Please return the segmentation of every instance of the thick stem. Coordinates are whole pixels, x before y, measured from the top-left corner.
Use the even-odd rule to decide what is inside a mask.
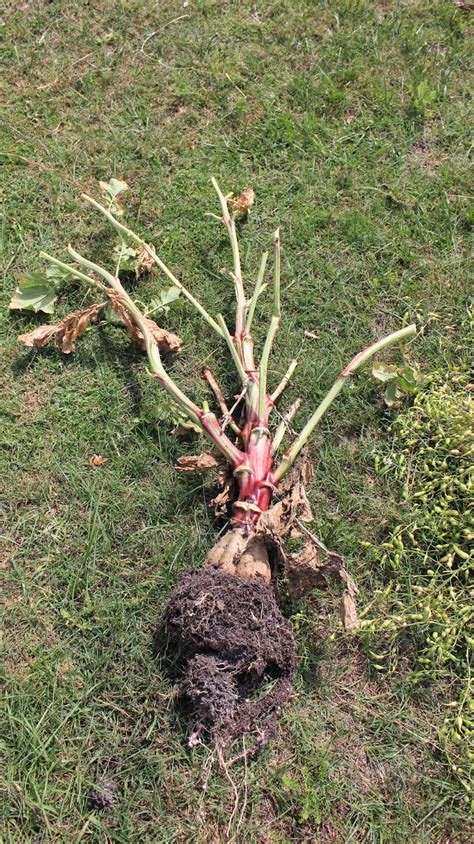
[[[274,291],[272,317],[263,350],[259,370],[259,385],[258,412],[259,420],[264,421],[268,402],[266,389],[268,362],[273,342],[279,326],[281,314],[280,295],[280,244],[279,229],[274,234]]]
[[[250,433],[244,462],[234,470],[239,486],[239,496],[233,507],[233,515],[234,525],[241,527],[246,531],[251,530],[258,521],[262,513],[268,508],[274,487],[272,476],[273,455],[270,436],[270,432],[264,426],[256,426]]]
[[[126,235],[136,243],[142,246],[147,253],[173,283],[191,303],[206,321],[220,337],[223,337],[221,328],[200,303],[174,275],[159,257],[153,248],[134,232],[118,221],[111,212],[91,197],[86,194],[82,194],[82,198],[102,213],[117,230]]]
[[[295,441],[285,454],[281,462],[274,473],[274,482],[278,484],[291,467],[299,453],[311,435],[314,429],[326,411],[343,388],[347,378],[375,354],[387,346],[416,334],[416,326],[412,324],[383,338],[367,347],[355,356],[340,374],[336,381],[307,423]]]

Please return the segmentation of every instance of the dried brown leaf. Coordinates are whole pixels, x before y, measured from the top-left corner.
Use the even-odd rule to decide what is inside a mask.
[[[285,477],[279,487],[280,494],[288,494],[293,490],[294,486],[301,483],[306,486],[312,481],[314,474],[312,463],[310,459],[307,447],[304,447],[290,471]]]
[[[150,273],[154,265],[154,261],[150,254],[146,250],[144,246],[139,246],[135,251],[138,261],[136,269],[136,274],[137,278],[146,273]],[[150,248],[154,249],[153,245],[149,244]]]
[[[204,452],[199,455],[193,456],[185,456],[179,457],[175,466],[176,471],[183,473],[201,473],[217,467],[221,466],[223,462],[223,458],[219,454],[215,454],[208,452]]]
[[[108,460],[109,459],[101,455],[98,455],[94,454],[90,459],[89,461],[90,465],[95,466],[99,466],[105,464]]]
[[[299,598],[309,593],[313,588],[323,588],[327,585],[324,575],[324,567],[321,562],[321,557],[319,549],[308,540],[300,552],[291,554],[286,558],[285,567],[285,573],[288,584],[288,590],[290,597]]]
[[[138,342],[143,349],[144,346],[143,337],[123,304],[123,298],[121,293],[111,288],[106,288],[105,292],[109,300],[111,306],[117,315],[125,325],[131,337]]]
[[[233,477],[226,474],[226,478],[224,481],[222,491],[217,494],[211,501],[216,515],[226,515],[228,506],[233,499],[234,481]]]
[[[40,348],[54,336],[56,348],[61,349],[63,353],[69,354],[75,351],[74,341],[85,332],[90,323],[94,322],[105,303],[97,303],[92,305],[84,311],[76,311],[72,312],[65,317],[58,323],[40,326],[32,331],[18,336],[18,340],[28,347],[35,347]]]
[[[159,326],[152,320],[147,318],[146,321],[148,327],[157,343],[160,350],[166,352],[172,352],[176,353],[181,350],[182,342],[179,336]],[[139,331],[139,335],[143,343],[143,337]]]
[[[105,292],[110,302],[111,306],[125,325],[131,337],[138,342],[141,348],[145,350],[146,346],[144,338],[142,334],[126,309],[123,304],[123,299],[121,293],[115,290],[108,288]],[[181,339],[176,335],[158,326],[153,320],[145,319],[148,328],[152,334],[160,350],[166,352],[178,352],[181,348]]]
[[[360,622],[357,613],[355,598],[348,590],[345,590],[343,595],[341,607],[341,617],[346,631],[356,630],[360,628]]]
[[[40,348],[56,333],[59,324],[50,324],[48,325],[42,325],[28,333],[22,334],[17,337],[18,341],[22,342],[26,347],[31,348],[35,347]]]
[[[255,200],[255,191],[250,187],[245,189],[241,195],[235,199],[231,198],[229,200],[232,206],[234,216],[242,216],[247,215]]]
[[[309,483],[313,476],[313,468],[306,451],[303,451],[301,457],[280,487],[285,496],[262,515],[258,523],[257,532],[263,537],[274,565],[283,564],[290,596],[300,598],[315,588],[326,588],[328,579],[336,579],[344,584],[341,613],[346,630],[357,629],[358,623],[355,598],[358,590],[354,581],[345,568],[341,557],[326,548],[322,542],[308,530],[305,523],[311,522],[313,518],[305,490],[305,483]],[[288,553],[284,543],[288,539],[300,539],[305,538],[305,544],[298,553]]]

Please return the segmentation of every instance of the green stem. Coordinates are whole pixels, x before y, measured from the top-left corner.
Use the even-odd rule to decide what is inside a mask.
[[[222,335],[226,341],[240,378],[243,385],[247,380],[247,376],[242,363],[241,359],[222,314],[218,314],[217,319],[220,328],[222,332]]]
[[[245,328],[246,333],[250,335],[256,304],[261,292],[263,292],[263,282],[268,255],[268,252],[263,253],[254,291],[252,296],[250,302]]]
[[[53,265],[71,274],[71,276],[78,279],[86,282],[104,291],[105,285],[87,275],[82,273],[74,267],[65,263],[42,251],[39,254],[41,258],[46,260]]]
[[[266,393],[268,362],[273,342],[279,326],[281,314],[280,295],[280,245],[279,230],[277,229],[274,236],[274,292],[272,317],[263,350],[259,370],[259,382],[258,413],[259,419],[263,421],[265,414],[267,396]]]
[[[295,370],[298,363],[297,359],[291,360],[291,362],[282,380],[278,386],[270,396],[273,405],[282,393],[285,389],[289,382],[293,373]]]
[[[144,338],[147,354],[153,374],[187,416],[207,434],[232,465],[236,465],[242,457],[241,452],[220,428],[214,415],[201,409],[181,391],[163,367],[158,346],[151,332],[146,319],[123,287],[119,279],[100,266],[90,261],[75,251],[72,247],[68,245],[68,251],[74,259],[80,265],[92,270],[106,280],[110,287],[120,294],[120,301],[135,323]]]
[[[230,216],[226,197],[222,193],[216,179],[212,176],[211,181],[216,192],[221,206],[222,214],[222,220],[227,230],[232,249],[234,270],[233,275],[236,297],[236,309],[235,336],[240,340],[244,327],[244,315],[246,302],[241,270],[241,263],[235,222],[234,218]]]
[[[68,251],[71,256],[79,265],[91,270],[102,277],[107,282],[108,286],[121,292],[128,296],[128,295],[124,289],[116,276],[114,276],[109,272],[99,265],[92,262],[87,259],[74,250],[70,243],[67,248]]]
[[[281,421],[274,434],[272,442],[272,448],[273,452],[277,451],[282,441],[285,434],[289,429],[289,424],[301,406],[302,402],[302,398],[298,398],[291,406]]]
[[[135,242],[143,247],[153,260],[167,276],[170,280],[194,306],[205,320],[221,338],[223,336],[222,331],[217,323],[199,302],[175,276],[158,256],[153,248],[148,244],[134,232],[118,221],[111,212],[91,197],[82,193],[82,198],[103,214],[116,229],[126,235]]]
[[[309,420],[295,441],[283,457],[273,476],[274,483],[278,483],[288,471],[320,420],[326,411],[343,388],[347,378],[375,354],[387,346],[416,334],[416,326],[412,324],[399,330],[372,344],[360,352],[345,368]]]

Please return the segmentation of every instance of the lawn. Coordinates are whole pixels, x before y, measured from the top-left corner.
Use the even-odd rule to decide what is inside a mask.
[[[15,339],[47,318],[7,310],[19,273],[41,269],[40,249],[64,258],[67,242],[107,263],[115,235],[78,197],[112,176],[128,181],[127,217],[211,311],[231,311],[233,291],[220,269],[231,267],[227,240],[206,212],[217,212],[210,176],[235,195],[252,185],[257,201],[240,230],[245,277],[253,279],[276,226],[281,226],[283,320],[268,376],[277,383],[292,356],[300,359],[287,400],[305,398],[295,424],[301,427],[341,369],[361,347],[413,319],[420,329],[409,355],[425,376],[465,367],[468,358],[469,234],[474,216],[468,193],[470,133],[469,60],[473,44],[470,14],[447,1],[285,0],[226,3],[219,0],[90,2],[8,2],[4,17],[4,120],[1,128],[3,287],[1,298],[1,560],[5,586],[6,680],[3,841],[10,842],[354,842],[468,842],[466,791],[447,759],[439,735],[454,682],[448,671],[438,683],[413,684],[416,655],[408,642],[393,670],[375,671],[366,641],[343,632],[337,586],[282,605],[295,630],[299,660],[293,695],[272,742],[249,765],[207,769],[210,747],[189,748],[173,702],[173,687],[152,645],[160,614],[180,571],[200,565],[224,525],[212,514],[213,480],[176,475],[176,457],[203,449],[194,437],[179,438],[162,419],[162,394],[146,373],[145,359],[119,327],[90,330],[69,358],[52,348],[27,352]],[[389,576],[374,554],[409,507],[396,474],[377,472],[374,455],[389,450],[394,417],[366,366],[331,409],[311,444],[316,474],[308,492],[316,517],[315,532],[344,559],[359,588],[362,609]],[[216,337],[188,306],[171,309],[167,325],[183,338],[183,351],[169,366],[188,394],[209,399],[200,371],[211,364],[231,393],[236,385]],[[108,812],[92,808],[89,793],[104,778],[115,782],[115,804]],[[57,304],[60,315],[91,300],[75,283]],[[156,271],[139,284],[146,302],[167,285]],[[256,338],[263,340],[271,302],[261,299]],[[399,364],[401,353],[390,349],[382,359]],[[90,465],[94,453],[108,458],[101,466]],[[409,571],[399,569],[400,583],[411,583]]]

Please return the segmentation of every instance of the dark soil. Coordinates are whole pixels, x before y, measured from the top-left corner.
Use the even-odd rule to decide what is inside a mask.
[[[181,577],[170,598],[165,610],[162,625],[168,654],[172,657],[177,673],[178,696],[194,726],[191,742],[203,730],[224,743],[242,734],[254,732],[260,722],[258,733],[261,739],[271,728],[290,692],[295,658],[293,637],[290,626],[279,610],[271,587],[259,580],[236,577],[216,569],[208,568],[187,572]],[[267,683],[271,690],[265,693]]]

